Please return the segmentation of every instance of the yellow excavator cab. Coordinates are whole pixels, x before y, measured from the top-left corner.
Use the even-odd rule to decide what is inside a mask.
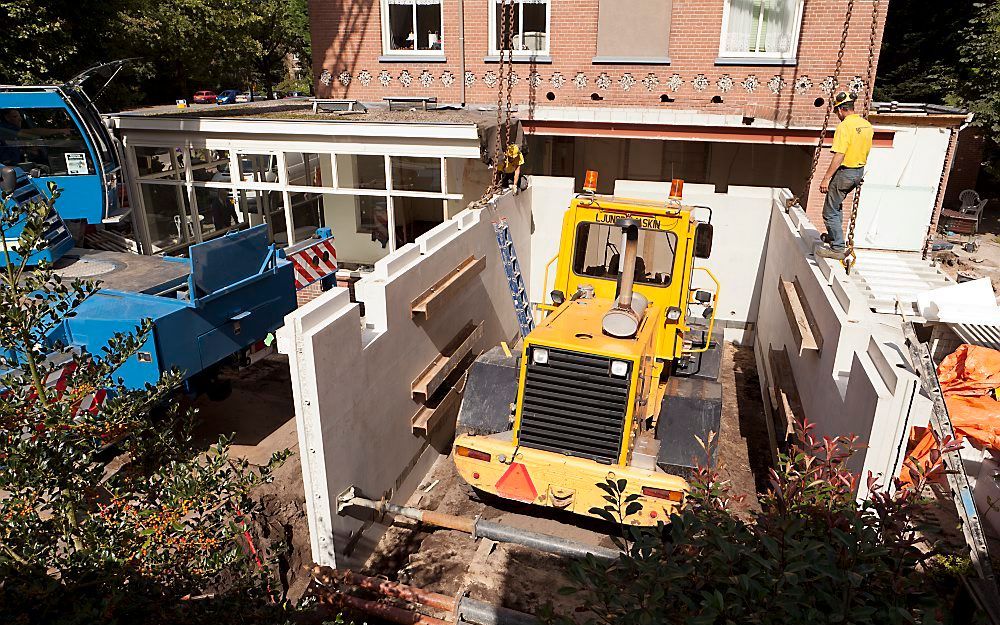
[[[628,521],[648,526],[666,519],[683,501],[691,471],[700,463],[714,461],[705,455],[696,437],[705,440],[709,431],[718,431],[721,418],[721,388],[718,382],[721,341],[714,337],[714,314],[719,285],[707,268],[695,267],[695,258],[708,258],[712,242],[711,209],[685,205],[680,198],[682,182],[673,182],[671,196],[660,202],[596,195],[596,174],[588,173],[584,192],[572,201],[564,217],[551,302],[539,306],[546,316],[509,356],[498,347],[480,356],[471,368],[459,416],[454,458],[460,475],[475,488],[509,499],[595,516],[591,509],[605,506],[604,492],[598,485],[609,479],[627,481],[626,495],[636,493],[644,509]],[[693,275],[703,271],[712,289],[694,288]]]

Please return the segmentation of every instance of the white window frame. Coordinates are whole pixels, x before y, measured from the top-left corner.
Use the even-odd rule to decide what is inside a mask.
[[[296,235],[291,199],[291,193],[308,193],[322,195],[361,196],[380,197],[386,200],[389,235],[387,254],[401,246],[395,234],[395,199],[411,197],[441,201],[441,220],[446,222],[448,201],[462,201],[464,196],[451,190],[459,187],[461,182],[449,179],[448,159],[457,157],[434,156],[394,150],[383,153],[352,150],[319,150],[314,146],[288,146],[265,148],[228,141],[211,141],[194,146],[187,142],[166,145],[171,141],[151,140],[131,143],[126,147],[126,161],[134,172],[138,172],[136,148],[167,148],[174,163],[177,178],[165,178],[162,172],[141,178],[136,174],[133,212],[139,214],[141,243],[144,248],[164,254],[221,234],[225,231],[216,231],[205,237],[199,228],[193,228],[194,235],[189,238],[184,227],[180,234],[182,241],[164,248],[154,248],[146,220],[147,210],[140,185],[172,186],[176,189],[178,206],[183,206],[182,194],[188,195],[188,205],[183,212],[196,223],[200,214],[195,189],[200,188],[224,189],[236,195],[257,191],[276,191],[280,193],[279,203],[282,208],[288,246],[301,242]],[[412,191],[395,189],[392,173],[392,159],[396,157],[438,159],[441,178],[441,191]],[[360,189],[341,186],[337,160],[339,156],[366,156],[382,157],[386,180],[386,189]],[[300,151],[330,159],[332,179],[319,186],[289,184],[286,154]],[[253,182],[243,180],[239,159],[240,155],[263,155],[275,158],[277,178],[274,182]],[[240,171],[240,176],[231,176],[229,182],[195,181],[192,173],[198,169],[228,161],[231,172]],[[226,159],[192,165],[190,155],[192,149],[208,149],[227,153]],[[262,222],[267,224],[270,240],[274,237],[272,217],[280,208],[259,213]],[[182,148],[183,166],[179,166],[177,147]],[[251,224],[250,214],[244,212],[245,223]]]
[[[402,57],[409,56],[418,57],[437,56],[443,58],[445,53],[443,40],[444,20],[444,0],[439,3],[441,18],[439,37],[441,37],[441,45],[439,49],[417,50],[393,49],[389,9],[389,0],[380,0],[383,57]],[[416,33],[417,23],[417,0],[411,0],[414,35],[418,40],[420,36]],[[416,40],[413,47],[416,48]]]
[[[720,31],[719,54],[719,59],[766,59],[780,61],[795,61],[801,33],[804,9],[804,0],[796,0],[796,14],[793,20],[794,30],[791,41],[789,52],[785,53],[775,52],[733,52],[726,49],[729,20],[732,0],[725,0],[721,27]],[[762,11],[759,19],[762,21],[765,13]],[[762,29],[758,25],[758,36]]]
[[[512,50],[512,58],[539,57],[547,57],[551,54],[552,22],[552,14],[553,0],[545,0],[541,3],[546,5],[546,21],[545,30],[546,36],[545,40],[546,45],[544,50]],[[494,57],[502,55],[497,38],[497,4],[501,3],[497,0],[487,0],[489,4],[489,33],[488,37],[489,43],[489,54]],[[515,11],[518,22],[517,32],[524,34],[523,23],[523,9]],[[515,4],[522,5],[522,0],[514,0]]]

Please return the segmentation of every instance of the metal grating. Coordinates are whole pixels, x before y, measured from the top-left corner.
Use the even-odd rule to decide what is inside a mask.
[[[949,323],[948,325],[957,336],[965,343],[987,347],[996,350],[1000,350],[1000,326],[994,325],[973,324],[961,323]]]
[[[620,453],[625,419],[628,405],[631,364],[625,378],[611,377],[610,372],[611,358],[551,348],[547,348],[549,353],[547,364],[534,364],[529,353],[524,388],[522,394],[521,419],[518,434],[519,445],[610,463],[616,461]]]
[[[929,261],[923,260],[919,253],[890,252],[859,250],[857,263],[850,277],[868,298],[869,306],[874,313],[898,314],[897,301],[902,312],[908,315],[918,315],[916,301],[918,293],[955,284],[952,280]]]

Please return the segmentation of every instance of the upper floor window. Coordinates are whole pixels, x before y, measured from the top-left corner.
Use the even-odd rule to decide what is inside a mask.
[[[490,14],[490,54],[499,55],[501,50],[511,50],[514,55],[528,56],[545,55],[549,54],[550,10],[550,0],[513,0],[509,3],[505,0],[491,0],[493,8]],[[509,36],[506,41],[503,32],[505,10],[510,10]]]
[[[383,49],[385,54],[405,54],[409,53],[430,54],[437,54],[442,52],[442,23],[441,0],[382,0]]]
[[[802,17],[803,0],[726,0],[720,46],[720,58],[739,58],[789,60],[795,59]]]

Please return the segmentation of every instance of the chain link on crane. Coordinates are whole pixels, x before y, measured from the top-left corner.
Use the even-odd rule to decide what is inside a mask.
[[[804,195],[810,191],[829,130],[830,119],[833,111],[833,96],[841,85],[840,80],[853,11],[855,6],[855,0],[848,0],[838,53],[828,102],[816,149],[814,153],[808,178],[804,188]],[[868,63],[862,111],[863,115],[867,115],[871,105],[874,72],[875,49],[881,0],[872,0],[872,15],[868,55]],[[849,274],[856,260],[854,245],[855,232],[863,180],[854,192],[844,262],[845,271]],[[790,205],[800,204],[800,197],[796,196],[791,200]]]
[[[867,118],[871,108],[875,65],[876,43],[881,0],[873,0],[873,4],[868,55],[868,62],[864,97],[861,114]],[[857,260],[855,249],[855,233],[861,194],[864,178],[854,192],[851,214],[846,244],[845,257],[843,261],[846,273],[850,275],[851,271]]]
[[[498,0],[500,7],[498,18],[500,22],[499,46],[499,61],[497,87],[497,131],[493,161],[494,165],[494,176],[491,184],[485,190],[477,204],[483,204],[502,189],[502,166],[504,162],[506,150],[511,140],[511,116],[513,80],[513,40],[512,35],[516,0]]]
[[[836,63],[824,118],[818,141],[817,148],[814,152],[809,175],[805,185],[803,195],[807,195],[811,189],[820,158],[829,129],[829,124],[833,109],[833,98],[840,84],[840,79],[850,26],[855,0],[848,0],[847,6]],[[792,204],[800,204],[800,198],[796,197],[792,199]]]

